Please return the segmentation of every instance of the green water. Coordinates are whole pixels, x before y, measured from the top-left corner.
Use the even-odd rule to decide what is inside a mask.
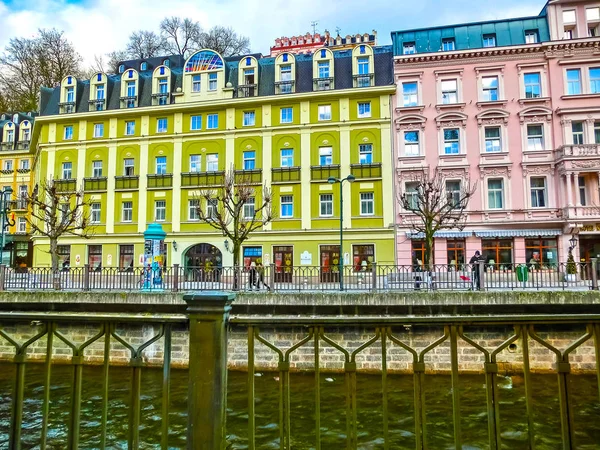
[[[600,407],[596,377],[572,376],[571,383],[577,449],[600,449]],[[429,449],[453,448],[452,408],[450,378],[445,376],[426,376],[427,443]],[[557,449],[561,448],[559,411],[556,376],[533,375],[534,416],[537,449]],[[484,376],[461,376],[461,419],[464,449],[488,449]],[[411,376],[388,376],[390,449],[414,449],[413,385]],[[309,449],[315,447],[315,380],[312,374],[296,374],[291,377],[291,420],[293,449]],[[321,382],[321,440],[323,450],[345,448],[345,395],[343,375],[323,375]],[[379,376],[359,375],[357,384],[359,449],[383,449],[381,397],[381,380]],[[528,449],[523,380],[516,378],[500,378],[500,408],[503,449]],[[279,383],[276,373],[263,373],[256,377],[256,442],[259,449],[279,449],[278,409]],[[127,434],[130,370],[125,368],[110,368],[108,439],[110,449],[127,449]],[[143,449],[160,448],[162,370],[145,369],[142,376],[141,419],[140,435]],[[48,448],[61,449],[65,447],[70,397],[70,376],[73,370],[67,366],[53,366],[48,439]],[[80,449],[98,448],[100,428],[102,369],[98,367],[84,367]],[[227,430],[232,449],[247,449],[247,377],[246,373],[230,372],[229,379]],[[40,439],[43,365],[28,364],[24,408],[23,449],[35,449]],[[173,370],[172,375],[169,446],[174,449],[185,448],[187,371]],[[0,368],[0,448],[7,448],[14,367],[4,363]]]

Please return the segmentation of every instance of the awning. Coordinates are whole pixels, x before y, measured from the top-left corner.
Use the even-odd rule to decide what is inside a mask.
[[[521,237],[554,237],[562,235],[562,230],[552,229],[540,229],[536,230],[528,229],[521,229],[517,230],[487,230],[475,231],[474,233],[476,237],[486,238],[493,237],[498,238]]]
[[[447,231],[440,231],[435,233],[433,237],[440,238],[462,238],[469,237],[473,236],[473,231],[445,230]],[[408,239],[424,239],[424,233],[420,232],[416,233],[408,232],[406,234]]]

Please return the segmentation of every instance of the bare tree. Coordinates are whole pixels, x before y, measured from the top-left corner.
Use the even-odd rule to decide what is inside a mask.
[[[452,185],[449,183],[456,180],[449,180],[440,169],[436,167],[433,176],[428,169],[423,169],[415,180],[410,189],[402,193],[399,197],[400,206],[406,211],[416,216],[410,225],[415,232],[423,234],[425,251],[423,264],[428,271],[430,266],[435,232],[446,229],[455,229],[462,230],[466,224],[466,216],[465,211],[476,188],[476,183],[472,185],[469,179],[462,180],[457,184]]]
[[[250,236],[253,232],[260,229],[273,220],[272,205],[272,192],[265,184],[262,188],[262,197],[259,204],[255,203],[259,188],[252,184],[250,178],[236,179],[235,171],[231,168],[225,175],[223,186],[214,190],[206,190],[197,198],[198,202],[196,208],[200,221],[208,224],[231,240],[233,248],[234,268],[234,288],[237,289],[239,284],[238,276],[241,246]]]
[[[107,73],[117,74],[119,70],[119,64],[120,62],[131,58],[129,54],[125,51],[122,50],[118,51],[114,51],[107,54],[108,60],[105,66]]]
[[[181,18],[173,16],[163,19],[160,25],[160,29],[161,35],[165,41],[165,46],[168,53],[180,55],[186,57],[193,51],[198,49],[198,45],[202,32],[199,22],[186,18]]]
[[[161,55],[165,48],[163,40],[159,35],[152,31],[139,30],[132,33],[129,38],[129,41],[126,47],[126,51],[132,59],[145,59]]]
[[[62,236],[72,235],[84,238],[90,238],[94,229],[90,227],[89,216],[90,201],[85,200],[83,189],[67,192],[59,190],[54,180],[45,179],[40,181],[26,199],[31,214],[25,218],[29,224],[33,233],[41,235],[49,239],[50,247],[48,252],[51,256],[51,261],[54,289],[60,289],[58,249],[58,241]]]
[[[48,30],[44,29],[39,30],[40,35],[37,41],[37,58],[40,68],[42,86],[52,87],[63,79],[66,75],[80,75],[82,58],[76,51],[72,43],[67,40],[64,36],[64,32],[53,29]]]
[[[203,32],[200,37],[198,48],[207,48],[218,52],[224,56],[233,56],[246,54],[250,52],[250,43],[248,37],[239,35],[230,27],[215,26],[207,32]]]

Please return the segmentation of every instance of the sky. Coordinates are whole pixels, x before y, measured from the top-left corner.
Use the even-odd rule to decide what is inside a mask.
[[[249,37],[253,52],[267,54],[276,37],[304,34],[312,30],[311,22],[317,21],[316,31],[322,32],[327,28],[333,35],[339,26],[341,35],[370,32],[375,29],[378,34],[378,44],[390,44],[390,31],[473,21],[490,20],[512,17],[537,15],[544,6],[545,0],[445,0],[392,1],[388,0],[328,0],[317,6],[318,2],[279,0],[52,0],[0,0],[0,49],[4,49],[10,38],[33,36],[38,28],[55,28],[63,30],[87,63],[91,63],[96,55],[101,55],[124,47],[130,33],[140,29],[157,30],[161,19],[166,16],[191,17],[207,29],[215,25],[231,26],[238,32]]]

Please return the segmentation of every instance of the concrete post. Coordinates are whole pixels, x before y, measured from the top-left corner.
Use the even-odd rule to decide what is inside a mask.
[[[275,290],[274,285],[275,287],[275,264],[273,263],[271,263],[269,267],[269,288],[273,291]]]
[[[2,264],[1,266],[0,264],[0,291],[4,291],[5,289],[6,269],[6,265]]]
[[[227,383],[227,325],[232,304],[236,294],[220,292],[200,292],[183,295],[187,305],[187,313],[189,320],[189,371],[187,448],[197,450],[222,450],[225,446],[225,430]]]
[[[598,286],[597,267],[597,258],[591,258],[591,270],[592,290],[598,290]]]
[[[179,264],[174,264],[173,267],[173,277],[172,275],[173,284],[172,288],[173,292],[178,292],[179,288]]]
[[[84,267],[83,282],[84,286],[83,287],[84,291],[89,291],[90,289],[90,268],[89,264],[85,264]]]
[[[479,286],[476,287],[480,290],[485,290],[485,279],[484,281],[485,274],[485,265],[484,261],[480,261],[479,260],[477,269],[479,272]]]
[[[377,292],[377,266],[375,262],[373,262],[372,265],[372,292]]]

